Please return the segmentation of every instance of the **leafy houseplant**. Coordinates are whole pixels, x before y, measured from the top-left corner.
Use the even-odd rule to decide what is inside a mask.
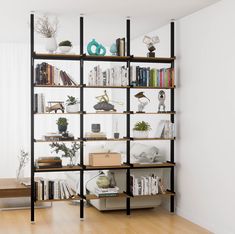
[[[72,46],[72,43],[68,40],[64,40],[66,41],[63,41],[59,43],[59,48],[62,53],[67,53],[71,50]]]
[[[74,160],[76,155],[76,153],[80,148],[80,144],[76,143],[78,142],[74,142],[71,144],[71,148],[68,147],[64,144],[66,143],[61,143],[53,142],[54,143],[50,144],[50,147],[55,150],[52,151],[58,153],[60,150],[63,154],[62,153],[62,157],[69,158],[70,162],[69,166],[74,166],[75,164]]]
[[[79,112],[80,108],[80,104],[78,100],[74,97],[72,96],[68,96],[68,99],[66,101],[66,111],[69,113],[74,113]]]
[[[67,118],[60,117],[57,121],[58,129],[60,133],[65,132],[66,132],[68,124]]]
[[[53,22],[50,22],[49,17],[45,15],[43,16],[38,16],[36,20],[35,26],[35,30],[38,34],[42,35],[45,39],[45,47],[48,52],[53,53],[57,48],[57,44],[55,38],[57,30],[58,22],[57,18],[55,18]]]
[[[148,134],[151,129],[151,127],[148,122],[142,121],[137,122],[134,126],[133,130],[133,134],[135,138],[147,138],[148,136]]]

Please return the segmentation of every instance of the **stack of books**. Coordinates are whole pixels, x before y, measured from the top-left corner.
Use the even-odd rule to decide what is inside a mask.
[[[35,93],[34,96],[34,113],[45,113],[45,97],[43,93]]]
[[[41,200],[60,199],[66,199],[73,198],[75,195],[75,193],[68,184],[65,180],[51,180],[43,178],[37,178],[34,183],[35,183],[35,191],[34,195],[36,200]]]
[[[125,38],[120,38],[116,39],[117,54],[117,56],[125,56]]]
[[[102,132],[97,133],[91,132],[86,132],[85,134],[85,138],[88,139],[95,139],[93,140],[100,139],[107,139],[106,134]]]
[[[95,190],[95,195],[98,197],[113,197],[118,196],[119,189],[118,187],[110,188],[102,188],[96,187]]]
[[[40,157],[36,160],[35,165],[35,167],[40,169],[47,168],[61,168],[62,166],[62,161],[60,157]]]
[[[136,86],[158,87],[174,87],[174,69],[170,68],[155,69],[155,68],[150,69],[150,67],[131,66],[130,71],[130,77],[131,85]]]
[[[76,86],[78,85],[76,81],[64,71],[63,71],[59,69],[54,66],[44,62],[40,64],[38,64],[36,65],[34,78],[34,83],[37,85],[66,85],[70,86],[74,85]]]
[[[109,69],[107,69],[104,71],[103,72],[99,65],[97,66],[96,66],[89,72],[88,79],[88,85],[93,86],[127,86],[128,84],[128,69],[124,66],[116,66]]]
[[[134,196],[141,195],[156,195],[160,193],[164,195],[166,191],[162,182],[161,178],[157,176],[154,174],[153,174],[149,176],[142,176],[139,178],[137,178],[133,175],[131,175],[130,186],[132,195]]]
[[[67,136],[62,135],[64,134],[56,133],[47,133],[47,134],[43,136],[43,140],[48,141],[73,141],[74,139],[74,138],[73,134],[69,133],[68,134]]]

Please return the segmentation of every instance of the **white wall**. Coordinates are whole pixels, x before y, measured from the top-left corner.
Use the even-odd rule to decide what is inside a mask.
[[[177,58],[176,91],[176,109],[177,135],[175,156],[177,164],[176,173],[176,213],[202,226],[215,233],[222,234],[230,234],[235,233],[234,215],[235,201],[235,190],[233,184],[235,176],[234,164],[235,164],[233,136],[235,111],[233,104],[235,97],[233,89],[235,82],[233,78],[233,69],[235,61],[235,32],[233,22],[235,22],[235,2],[231,0],[224,0],[176,22],[176,54]],[[149,35],[159,34],[161,42],[158,46],[157,56],[169,56],[169,25],[147,34]],[[145,55],[145,49],[142,45],[143,35],[131,43],[133,54]]]
[[[235,148],[233,140],[235,109],[233,104],[235,97],[234,89],[235,81],[233,75],[233,71],[235,60],[235,32],[234,27],[235,17],[234,13],[235,7],[235,2],[232,0],[225,0],[220,2],[183,19],[177,22],[177,43],[178,81],[177,97],[176,97],[178,117],[178,126],[179,132],[176,144],[177,166],[177,213],[203,226],[216,233],[226,234],[229,233],[235,233],[234,214],[235,202],[235,189],[233,185],[235,174],[234,166],[235,162],[234,152]]]

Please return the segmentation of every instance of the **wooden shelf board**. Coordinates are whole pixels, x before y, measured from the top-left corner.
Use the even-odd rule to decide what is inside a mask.
[[[96,166],[84,165],[87,167],[83,170],[98,170],[113,169],[127,169],[131,167],[125,164],[123,164],[119,166]]]
[[[172,87],[154,87],[140,86],[134,86],[130,88],[133,89],[174,89],[175,87],[176,86]]]
[[[79,196],[75,196],[77,197],[66,199],[53,199],[43,200],[39,200],[35,201],[36,203],[38,202],[42,203],[40,202],[57,202],[66,201],[81,200],[81,197]]]
[[[170,63],[174,61],[175,59],[175,57],[168,57],[170,58],[164,57],[144,57],[134,56],[131,58],[131,62],[147,63]]]
[[[76,85],[78,86],[72,85],[71,86],[65,85],[34,85],[35,88],[79,88],[83,86],[80,85]]]
[[[108,197],[110,196],[104,197],[97,197],[97,196],[93,194],[89,194],[85,196],[86,200],[100,199],[115,198],[124,198],[129,197],[127,194],[123,193],[119,193],[118,195],[113,197],[112,196]]]
[[[40,53],[34,53],[33,56],[34,59],[39,59],[56,60],[81,60],[81,57],[83,57],[79,54],[56,54]]]
[[[70,140],[56,141],[49,141],[38,139],[34,141],[36,142],[34,143],[46,143],[61,142],[65,142],[63,143],[68,142],[78,142],[82,140],[78,139]]]
[[[143,114],[152,115],[165,115],[172,114],[176,114],[176,112],[166,111],[168,112],[145,112],[143,113],[135,112],[132,114],[142,115],[140,114],[145,115]]]
[[[173,163],[163,162],[165,163],[153,164],[155,163],[151,164],[152,163],[147,164],[143,164],[135,163],[133,164],[133,168],[156,168],[169,167],[173,167],[176,165]]]
[[[130,198],[146,197],[150,197],[148,198],[152,197],[165,196],[173,196],[176,194],[174,192],[166,191],[166,193],[164,194],[150,195],[137,195]]]
[[[115,62],[126,62],[131,58],[128,56],[102,56],[88,55],[84,55],[82,56],[83,60],[88,61],[100,61]]]
[[[84,141],[129,141],[129,139],[125,138],[116,138],[118,139],[114,138],[108,138],[106,139],[87,139]]]
[[[75,166],[71,167],[67,166],[62,166],[64,167],[56,168],[35,168],[34,171],[37,172],[52,172],[67,171],[77,171],[83,169],[79,166]]]
[[[108,115],[111,114],[109,115],[116,114],[121,115],[122,114],[126,115],[128,113],[122,112],[108,111],[101,111],[99,112],[86,112],[86,114],[91,115],[100,115],[105,114],[103,115]]]
[[[60,113],[34,113],[34,115],[80,115],[81,113],[82,112],[70,113],[66,113],[68,112],[64,113],[58,112]]]
[[[87,85],[83,87],[86,88],[100,88],[107,89],[112,88],[123,89],[130,88],[130,86],[93,86]]]
[[[145,141],[150,140],[175,140],[175,138],[132,138],[133,141],[144,140],[142,141],[147,140]]]

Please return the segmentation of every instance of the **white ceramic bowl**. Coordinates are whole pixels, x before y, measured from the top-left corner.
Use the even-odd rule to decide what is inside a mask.
[[[67,53],[70,52],[70,51],[72,47],[68,46],[59,46],[59,50],[63,53]]]

